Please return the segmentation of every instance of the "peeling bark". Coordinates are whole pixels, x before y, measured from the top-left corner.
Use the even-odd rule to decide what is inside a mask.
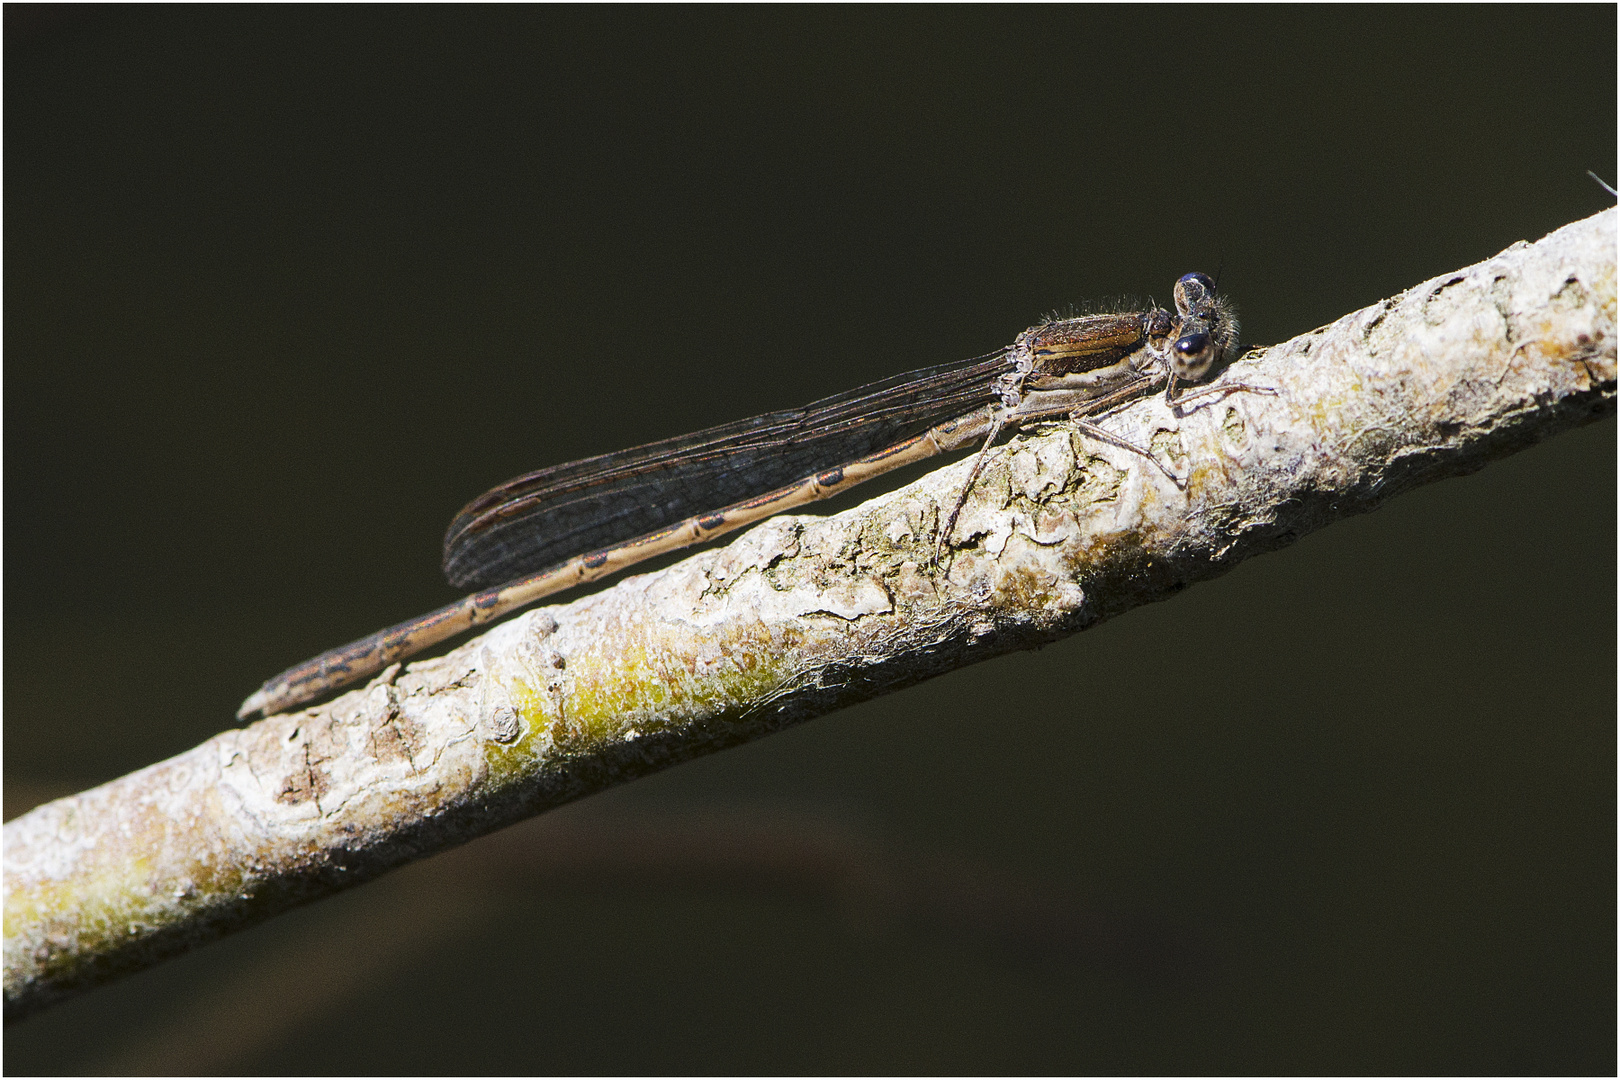
[[[980,660],[1046,643],[1187,587],[1418,484],[1469,471],[1565,429],[1614,414],[1616,210],[1610,210],[1238,361],[1224,378],[1278,390],[1206,397],[1174,411],[1159,397],[1107,417],[1108,429],[1156,454],[1184,483],[1179,486],[1137,456],[1055,425],[999,449],[962,510],[943,569],[932,565],[936,531],[970,469],[962,461],[836,517],[775,517],[730,544],[573,602],[524,613],[441,657],[387,670],[371,684],[316,707],[222,733],[190,751],[82,794],[45,805],[5,825],[5,991],[7,1020],[229,932],[586,794]]]

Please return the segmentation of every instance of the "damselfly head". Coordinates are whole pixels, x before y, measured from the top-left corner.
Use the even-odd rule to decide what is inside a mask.
[[[1182,276],[1175,285],[1174,295],[1179,321],[1174,342],[1169,352],[1172,371],[1178,381],[1201,381],[1216,363],[1224,363],[1235,357],[1238,346],[1238,324],[1234,307],[1216,292],[1213,281],[1205,274],[1194,272]]]

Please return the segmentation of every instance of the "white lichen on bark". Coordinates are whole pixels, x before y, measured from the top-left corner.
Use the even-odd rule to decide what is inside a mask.
[[[1000,448],[963,509],[943,571],[932,564],[937,529],[970,467],[964,460],[840,515],[772,518],[731,544],[579,600],[518,616],[445,656],[387,671],[370,685],[313,708],[225,732],[176,757],[79,795],[49,803],[5,825],[5,994],[8,1019],[401,864],[618,782],[985,658],[1045,643],[1186,587],[1417,484],[1453,475],[1615,410],[1615,210],[1610,210],[1238,361],[1224,378],[1277,389],[1276,396],[1234,392],[1173,410],[1157,397],[1106,418],[1109,430],[1156,453],[1185,483],[1179,487],[1139,457],[1054,425]]]

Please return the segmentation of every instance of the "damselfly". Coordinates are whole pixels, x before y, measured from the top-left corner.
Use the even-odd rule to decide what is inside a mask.
[[[1052,320],[1023,332],[1011,346],[982,357],[905,373],[800,407],[771,413],[647,445],[540,470],[506,482],[469,503],[451,522],[444,544],[444,570],[452,585],[480,590],[452,604],[306,661],[271,679],[243,703],[237,717],[280,711],[306,703],[480,624],[495,620],[554,593],[592,581],[658,555],[702,542],[929,457],[983,444],[972,473],[937,533],[935,563],[997,437],[1024,423],[1067,414],[1085,434],[1139,454],[1171,476],[1152,454],[1098,427],[1092,418],[1160,388],[1173,400],[1178,382],[1200,382],[1238,351],[1236,314],[1206,275],[1191,272],[1176,281],[1173,312],[1155,308]],[[1180,400],[1203,394],[1262,388],[1226,382],[1194,391]]]

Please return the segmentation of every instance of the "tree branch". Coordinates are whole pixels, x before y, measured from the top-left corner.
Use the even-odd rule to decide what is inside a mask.
[[[1136,455],[1057,426],[1000,448],[963,509],[943,571],[931,563],[936,531],[970,468],[962,461],[835,517],[777,517],[729,544],[565,605],[527,612],[440,658],[390,669],[370,685],[311,709],[222,733],[186,753],[82,794],[45,805],[5,825],[5,1001],[8,1020],[221,935],[608,786],[1002,653],[1041,645],[1175,592],[1415,485],[1469,471],[1557,432],[1615,412],[1615,210],[1610,210],[1271,348],[1250,352],[1224,378],[1278,390],[1207,397],[1173,411],[1158,397],[1108,417],[1109,430],[1152,451],[1186,481],[1183,489]]]

